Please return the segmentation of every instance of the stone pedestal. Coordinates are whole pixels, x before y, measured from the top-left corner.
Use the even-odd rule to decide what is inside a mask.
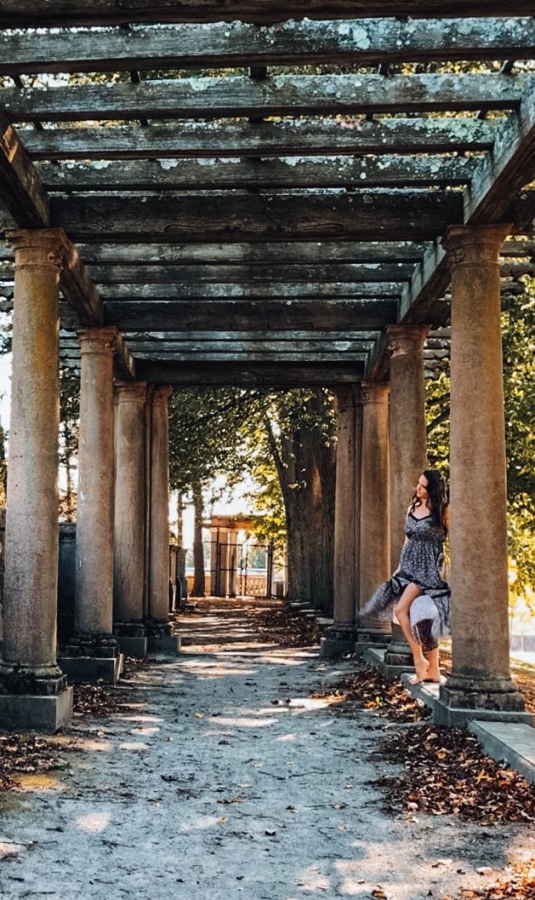
[[[356,610],[358,603],[358,583],[357,566],[359,542],[360,510],[360,481],[358,475],[360,468],[361,417],[356,388],[351,386],[336,389],[337,425],[336,486],[335,505],[334,566],[334,624],[327,629],[321,640],[320,655],[325,658],[354,650]]]
[[[414,326],[401,325],[386,327],[391,351],[390,368],[390,507],[391,511],[390,548],[390,572],[397,568],[404,539],[404,526],[408,507],[420,474],[427,468],[424,371],[423,362],[423,343],[428,332],[428,326]],[[411,669],[413,665],[412,655],[399,625],[395,622],[392,629],[392,640],[385,657],[385,666],[390,674],[394,675]]]
[[[441,689],[435,715],[438,722],[455,725],[471,719],[508,718],[513,721],[527,718],[522,697],[511,679],[509,668],[506,480],[500,313],[499,249],[509,229],[506,224],[474,227],[455,226],[449,229],[445,242],[452,270],[451,349],[451,505],[452,675]],[[475,515],[466,513],[470,503],[478,508]]]
[[[59,272],[70,245],[61,229],[11,232],[8,237],[15,252],[15,283],[13,329],[13,359],[9,456],[9,474],[5,542],[5,571],[2,658],[0,664],[0,728],[53,731],[70,720],[72,713],[72,692],[57,665],[56,652],[58,562],[58,489],[57,485],[59,408]],[[27,549],[31,536],[31,553]]]
[[[81,360],[79,471],[76,547],[76,590],[74,635],[62,652],[59,663],[72,681],[94,681],[102,677],[111,682],[116,679],[119,651],[117,641],[113,634],[113,559],[114,513],[114,421],[113,398],[113,361],[117,331],[112,327],[80,330]]]
[[[121,650],[128,655],[144,657],[147,651],[147,640],[144,623],[144,548],[145,501],[144,478],[145,453],[144,448],[144,408],[146,396],[146,384],[137,382],[120,382],[115,384],[115,460],[116,464],[115,495],[113,609],[114,631]]]
[[[378,586],[390,577],[390,533],[389,416],[389,385],[372,382],[364,382],[361,390],[363,423],[362,430],[361,502],[360,547],[360,607],[364,606]],[[369,645],[384,646],[389,643],[391,634],[391,623],[359,615],[356,650],[360,655]]]

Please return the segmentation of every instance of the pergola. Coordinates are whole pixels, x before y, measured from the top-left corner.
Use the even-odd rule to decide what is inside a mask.
[[[7,526],[2,716],[13,715],[15,696],[46,698],[54,726],[68,715],[65,684],[56,664],[55,599],[58,357],[64,368],[82,369],[77,636],[62,659],[116,659],[116,637],[167,636],[165,574],[167,403],[169,386],[235,385],[275,387],[329,386],[337,393],[339,421],[335,566],[335,626],[327,644],[336,649],[376,640],[378,624],[360,621],[357,609],[398,558],[407,500],[425,459],[422,345],[431,327],[452,326],[452,456],[454,673],[441,695],[439,719],[461,722],[473,715],[524,717],[522,702],[508,674],[504,455],[499,317],[500,259],[504,281],[532,271],[535,161],[535,21],[532,2],[473,2],[209,0],[148,3],[137,0],[0,0],[0,230],[0,290],[9,298],[15,281],[13,408]],[[471,492],[477,492],[480,517],[475,524],[454,515]],[[21,549],[30,530],[45,549],[34,566]],[[379,512],[361,526],[361,509]]]

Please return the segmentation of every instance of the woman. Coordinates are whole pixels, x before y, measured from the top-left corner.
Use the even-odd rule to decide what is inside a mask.
[[[425,470],[419,478],[407,515],[405,530],[406,538],[401,553],[398,568],[390,580],[380,585],[362,611],[364,615],[387,619],[394,613],[413,653],[415,673],[412,683],[425,681],[440,682],[438,638],[449,632],[450,588],[442,578],[443,546],[448,533],[449,515],[444,483],[439,472],[435,470]]]

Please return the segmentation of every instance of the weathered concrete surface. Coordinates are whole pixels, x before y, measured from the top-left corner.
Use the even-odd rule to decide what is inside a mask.
[[[42,782],[39,791],[1,796],[0,843],[0,892],[5,900],[30,898],[112,900],[176,897],[187,900],[299,900],[346,897],[367,900],[380,889],[389,900],[454,897],[461,888],[491,884],[498,870],[533,853],[534,831],[527,826],[477,827],[450,817],[402,816],[392,818],[380,810],[380,794],[370,782],[392,767],[377,756],[377,742],[385,728],[399,727],[367,710],[343,718],[321,701],[308,699],[310,691],[337,680],[353,663],[319,661],[316,650],[282,650],[251,635],[251,623],[234,610],[201,618],[197,613],[183,618],[183,653],[178,659],[160,659],[137,675],[133,685],[115,688],[125,699],[124,711],[105,720],[80,721],[72,730],[85,752],[66,756],[68,767]],[[482,876],[476,869],[493,867]]]

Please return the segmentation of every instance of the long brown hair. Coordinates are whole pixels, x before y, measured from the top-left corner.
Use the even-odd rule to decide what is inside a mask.
[[[439,471],[437,470],[423,470],[422,475],[427,479],[427,487],[428,499],[427,504],[434,524],[444,526],[444,515],[448,503],[445,483]],[[415,492],[412,498],[410,512],[414,511],[416,507],[422,505]]]

